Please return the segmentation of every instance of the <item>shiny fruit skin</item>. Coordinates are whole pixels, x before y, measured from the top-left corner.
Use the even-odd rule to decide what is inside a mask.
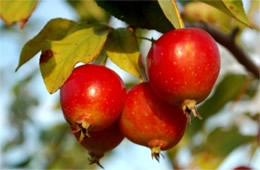
[[[95,132],[91,132],[89,133],[91,137],[89,138],[84,138],[82,142],[80,143],[88,152],[90,157],[89,158],[91,164],[93,163],[97,163],[98,165],[102,167],[99,163],[99,159],[104,156],[105,152],[107,152],[113,149],[120,144],[124,137],[120,131],[119,127],[118,126],[118,122],[116,122],[112,124],[112,125],[105,129],[101,131]],[[74,133],[75,137],[76,137],[78,141],[80,137],[80,132],[76,133]],[[71,127],[72,131],[74,131],[73,127]]]
[[[126,90],[122,80],[115,72],[103,66],[91,64],[76,67],[70,76],[61,89],[60,94],[61,107],[65,118],[72,126],[78,126],[89,131],[99,131],[104,129],[111,125],[118,119],[120,115],[123,108],[126,96]]]
[[[159,96],[164,100],[172,104],[182,104],[185,99],[195,100],[197,104],[205,99],[210,93],[218,76],[220,69],[220,54],[215,40],[206,32],[200,29],[194,28],[186,28],[182,29],[177,29],[166,33],[162,36],[154,43],[149,52],[147,58],[148,75],[151,86],[158,96]]]
[[[129,90],[127,96],[123,112],[122,112],[119,123],[121,131],[129,140],[137,144],[149,147],[153,150],[154,148],[158,148],[161,150],[166,150],[174,146],[179,142],[182,137],[184,133],[186,128],[187,120],[183,112],[179,107],[167,104],[167,103],[159,99],[155,94],[148,83],[142,83],[135,86]],[[154,153],[151,154],[154,156]]]

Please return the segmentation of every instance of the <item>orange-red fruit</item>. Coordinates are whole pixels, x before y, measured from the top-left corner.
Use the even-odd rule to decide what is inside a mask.
[[[89,158],[90,164],[95,163],[102,167],[99,162],[99,159],[104,156],[105,152],[107,152],[111,150],[121,143],[124,137],[123,136],[119,129],[118,124],[116,121],[114,124],[113,124],[109,127],[101,131],[95,132],[89,132],[89,133],[91,137],[89,138],[84,138],[81,142],[80,144],[88,151],[90,157]],[[78,139],[76,140],[80,140],[80,132],[76,132],[78,133],[74,133],[75,137]],[[73,132],[75,130],[72,126],[71,128]]]
[[[118,119],[123,108],[126,96],[126,90],[122,80],[115,72],[103,66],[87,64],[76,68],[74,70],[70,76],[61,89],[60,96],[61,105],[62,109],[65,119],[69,122],[71,126],[75,127],[74,132],[81,131],[81,140],[86,136],[88,132],[93,131],[99,131],[104,129],[108,127],[114,123]]]
[[[200,29],[194,28],[185,28],[183,29],[178,29],[167,32],[154,43],[149,52],[147,58],[148,74],[151,87],[160,98],[172,104],[184,105],[190,107],[203,101],[210,93],[217,79],[220,69],[220,54],[215,40],[206,32]],[[192,108],[187,108],[191,110]]]
[[[158,160],[159,158],[160,150],[166,150],[176,145],[180,140],[185,132],[187,120],[183,112],[179,107],[168,104],[158,98],[150,87],[149,83],[142,83],[137,85],[130,89],[128,93],[123,111],[119,122],[121,131],[129,140],[137,144],[143,145],[148,147],[152,149],[152,156]]]

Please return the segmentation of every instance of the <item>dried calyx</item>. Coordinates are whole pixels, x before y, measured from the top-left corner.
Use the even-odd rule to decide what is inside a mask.
[[[199,118],[201,121],[202,119],[202,118],[198,111],[197,112],[196,105],[196,100],[194,100],[186,99],[182,104],[182,108],[190,124],[191,124],[191,114],[193,114],[193,116]]]

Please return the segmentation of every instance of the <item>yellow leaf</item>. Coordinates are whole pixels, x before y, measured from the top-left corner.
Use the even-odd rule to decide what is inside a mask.
[[[199,0],[210,5],[214,7],[231,16],[249,27],[252,27],[252,25],[250,24],[244,9],[243,6],[242,0]]]
[[[114,30],[110,35],[107,42],[106,43],[106,52],[108,57],[117,65],[122,69],[129,73],[134,75],[140,78],[140,73],[138,65],[138,61],[140,54],[138,49],[138,45],[133,33],[128,30],[124,28],[119,28],[121,29]]]
[[[41,31],[39,34],[38,34],[32,39],[25,44],[20,55],[20,58],[19,63],[16,69],[16,71],[24,64],[32,58],[39,52],[42,50],[45,40],[59,40],[66,36],[66,35],[70,29],[76,25],[77,24],[73,21],[59,18],[57,18],[49,21]]]
[[[50,41],[44,45],[45,47],[40,58],[40,69],[46,86],[49,92],[53,93],[59,89],[65,82],[70,75],[75,65],[80,62],[87,63],[95,59],[100,53],[103,47],[107,37],[108,31],[107,27],[99,25],[90,26],[76,30],[63,39],[59,41]]]
[[[158,0],[158,2],[163,12],[166,17],[172,24],[175,28],[184,28],[184,25],[177,6],[176,0]]]
[[[36,7],[38,3],[38,0],[0,0],[0,15],[3,21],[8,25],[10,25],[18,22],[20,26],[20,28],[23,28],[28,19]]]

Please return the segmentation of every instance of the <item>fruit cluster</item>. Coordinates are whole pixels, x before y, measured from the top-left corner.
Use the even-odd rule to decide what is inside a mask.
[[[80,143],[88,150],[90,157],[90,162],[99,164],[99,159],[108,151],[114,148],[123,140],[124,136],[134,143],[152,148],[152,156],[158,160],[160,155],[160,151],[170,149],[178,143],[184,134],[187,122],[191,120],[191,114],[201,119],[201,117],[196,110],[195,105],[203,101],[209,94],[218,76],[220,68],[220,58],[218,48],[214,40],[209,34],[202,30],[193,28],[179,29],[171,31],[160,37],[152,46],[147,57],[147,70],[149,81],[138,84],[133,87],[127,92],[123,82],[117,74],[104,66],[88,64],[75,68],[71,75],[61,89],[60,96],[61,104],[65,119],[70,125],[72,132]]]

